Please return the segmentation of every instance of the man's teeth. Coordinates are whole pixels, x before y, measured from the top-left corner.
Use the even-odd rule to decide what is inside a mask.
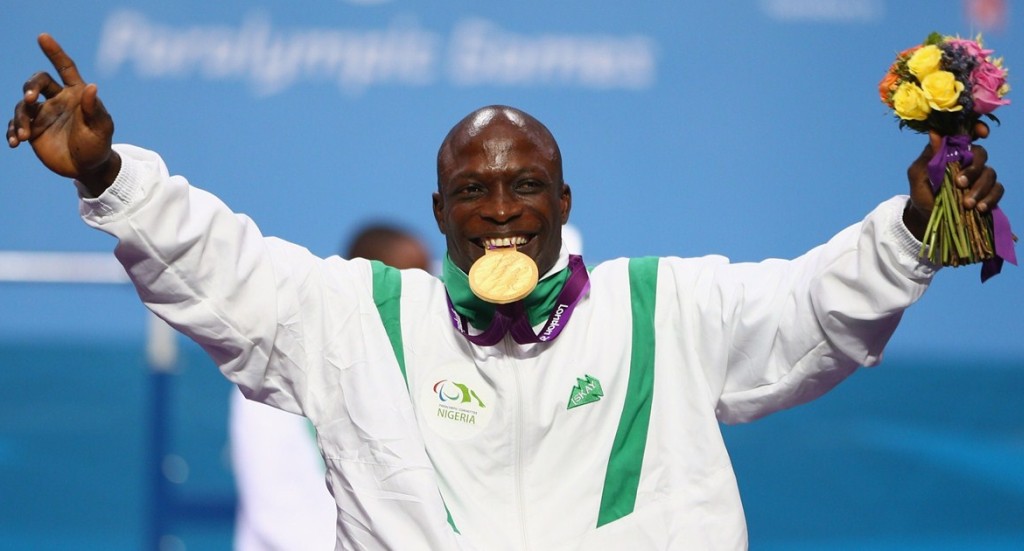
[[[519,236],[514,237],[509,237],[489,239],[484,240],[484,244],[485,248],[506,248],[508,247],[525,245],[528,241],[527,237]]]

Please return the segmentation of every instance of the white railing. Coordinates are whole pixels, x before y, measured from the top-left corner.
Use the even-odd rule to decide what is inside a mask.
[[[110,253],[73,252],[7,251],[0,251],[0,282],[129,285],[130,281],[123,268]],[[173,372],[178,356],[177,334],[173,329],[150,312],[147,319],[146,342],[147,363],[154,372]]]

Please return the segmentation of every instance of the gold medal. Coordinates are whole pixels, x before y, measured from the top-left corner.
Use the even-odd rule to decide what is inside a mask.
[[[485,255],[479,258],[471,267],[469,274],[469,284],[473,293],[484,301],[497,304],[506,304],[523,299],[537,286],[539,274],[537,264],[527,255],[518,251],[513,247],[487,249]]]

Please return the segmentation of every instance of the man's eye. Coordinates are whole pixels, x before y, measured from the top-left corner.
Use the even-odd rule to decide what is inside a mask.
[[[540,181],[536,180],[524,180],[516,183],[516,188],[518,192],[525,193],[535,192],[544,189],[544,183]]]
[[[461,187],[457,190],[457,194],[461,196],[475,196],[481,194],[484,190],[483,186],[476,184],[470,184]]]

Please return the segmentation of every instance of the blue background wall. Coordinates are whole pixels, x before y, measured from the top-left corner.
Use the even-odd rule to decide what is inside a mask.
[[[725,254],[736,260],[795,256],[856,221],[883,199],[905,191],[904,171],[925,144],[922,136],[899,129],[877,97],[876,86],[895,54],[934,31],[969,36],[984,30],[986,44],[1007,59],[1012,84],[1024,54],[1020,14],[1008,5],[1001,24],[991,28],[968,16],[964,1],[764,0],[705,2],[451,2],[429,6],[404,0],[41,2],[0,7],[0,80],[11,109],[27,76],[49,67],[34,41],[40,31],[55,35],[99,92],[117,122],[116,139],[160,151],[171,168],[256,220],[265,233],[301,243],[320,255],[334,253],[349,232],[369,218],[395,217],[421,233],[439,256],[444,248],[429,211],[435,150],[451,125],[477,106],[501,102],[522,107],[546,123],[559,140],[574,198],[572,221],[583,233],[588,263],[620,256]],[[919,527],[910,511],[941,502],[926,492],[935,484],[969,500],[956,517],[967,523],[958,533],[1019,542],[1024,511],[1024,382],[1019,375],[1024,351],[1024,272],[1010,266],[982,286],[976,266],[942,272],[919,306],[908,312],[887,353],[891,373],[868,372],[818,403],[729,432],[756,548],[789,548],[845,532],[824,521],[821,499],[840,500],[845,491],[870,490],[836,513],[862,542],[887,519],[909,530],[882,531],[875,544],[926,534],[943,542],[953,522],[937,514]],[[146,317],[131,290],[120,286],[0,284],[0,534],[66,547],[67,537],[103,549],[137,547],[148,510],[146,443],[151,403],[142,350]],[[82,225],[71,184],[44,171],[25,147],[0,153],[0,177],[5,207],[0,218],[0,251],[109,251],[113,240]],[[221,457],[225,385],[198,354],[188,354],[170,404],[190,449],[217,451],[194,458],[190,485],[230,500],[231,485]],[[1012,105],[997,112],[1003,123],[985,144],[1009,192],[1002,205],[1021,233],[1024,223],[1022,115],[1014,92]],[[901,465],[895,444],[912,432],[937,472]],[[867,480],[852,483],[821,462],[856,459],[869,453]],[[89,473],[109,472],[98,487],[71,492]],[[912,500],[885,516],[877,512],[896,493]],[[130,528],[122,540],[111,540],[117,529],[99,520],[113,516]],[[923,483],[888,493],[913,470]],[[183,407],[197,396],[210,396],[204,407]],[[46,467],[32,458],[56,455],[61,459]],[[921,412],[961,412],[955,419]],[[781,446],[794,455],[764,455]],[[891,420],[883,429],[864,420]]]
[[[515,3],[447,2],[443,10],[405,1],[185,2],[40,2],[5,6],[2,77],[12,107],[27,76],[49,67],[34,41],[38,32],[49,31],[74,55],[85,78],[99,83],[102,97],[117,120],[116,139],[160,151],[174,173],[183,174],[258,221],[265,233],[296,241],[321,254],[330,254],[353,227],[370,216],[400,217],[429,238],[437,255],[444,245],[429,212],[435,150],[451,125],[474,108],[495,102],[520,106],[547,123],[563,146],[566,179],[575,187],[573,222],[583,231],[589,263],[624,255],[721,253],[740,261],[799,254],[861,217],[880,200],[905,191],[904,170],[924,146],[922,136],[900,130],[877,98],[876,86],[897,51],[920,41],[932,30],[971,36],[981,28],[965,19],[962,2],[855,0],[789,0],[629,3]],[[1012,269],[981,286],[976,268],[945,272],[900,330],[890,352],[1021,355],[1024,301],[1022,269]],[[6,204],[0,250],[110,250],[110,238],[81,228],[71,184],[42,170],[26,147],[0,156]],[[76,291],[66,294],[49,289],[4,291],[0,335],[135,336],[140,332],[134,300],[115,291],[102,309]],[[1014,104],[998,112],[1003,122],[986,144],[1003,181],[1013,187],[1024,171],[1020,109]],[[359,60],[358,47],[376,39],[388,48],[374,71],[318,59],[305,63],[276,60],[289,47],[302,51],[334,39],[347,60]],[[988,31],[986,41],[1013,69],[1024,56],[1020,24],[1011,11],[1005,29]],[[581,53],[560,73],[528,58],[536,45],[558,40]],[[1002,205],[1024,227],[1024,194],[1011,192]],[[472,38],[477,29],[521,56],[508,58]],[[222,62],[206,47],[228,42]],[[480,58],[507,68],[493,77]]]

